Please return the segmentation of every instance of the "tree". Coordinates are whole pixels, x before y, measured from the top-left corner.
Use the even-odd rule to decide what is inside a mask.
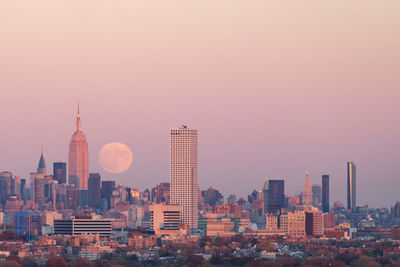
[[[248,239],[244,236],[240,234],[238,234],[232,237],[232,239],[233,242],[240,242],[238,243],[248,242]]]
[[[225,241],[227,240],[222,237],[217,237],[215,240],[214,245],[217,246],[221,246],[226,245],[227,242]]]
[[[264,239],[259,239],[257,245],[257,251],[270,251],[274,249],[274,247],[272,245],[267,239],[263,238]]]
[[[204,258],[202,256],[194,254],[193,254],[189,256],[187,260],[187,263],[189,263],[197,265],[201,265],[203,262]]]
[[[300,265],[299,261],[293,258],[288,256],[285,256],[281,258],[278,263],[280,265],[278,266],[285,267],[300,266]]]
[[[375,260],[383,266],[392,264],[392,263],[391,259],[390,259],[386,257],[380,257],[382,258],[377,258],[379,259]]]
[[[224,262],[223,258],[218,255],[214,254],[210,259],[209,262],[214,265],[222,265]]]
[[[16,237],[14,232],[12,231],[7,230],[0,233],[0,241],[14,240]]]
[[[169,246],[163,246],[165,247],[161,247],[158,251],[159,257],[164,257],[173,256],[174,254],[174,253],[170,248]]]
[[[101,260],[97,259],[99,260],[95,260],[93,263],[94,266],[97,267],[112,267],[111,263],[107,262],[105,262]]]
[[[25,257],[22,262],[22,267],[39,267],[39,265],[35,260],[34,258],[30,257]]]
[[[125,258],[129,261],[138,261],[138,258],[136,254],[133,254],[128,256]]]
[[[100,258],[102,261],[111,261],[113,258],[113,254],[111,253],[103,253]]]
[[[272,267],[279,266],[274,262],[266,262],[254,261],[254,260],[249,262],[244,266],[249,267]]]
[[[198,244],[200,248],[203,248],[208,245],[209,247],[212,243],[212,239],[211,238],[207,236],[203,236],[199,241]]]
[[[340,254],[336,257],[337,260],[342,261],[347,265],[349,265],[354,261],[357,259],[357,255],[356,257],[353,253],[346,253],[348,252]]]
[[[83,258],[82,258],[77,258],[73,260],[69,265],[71,267],[89,267],[94,265],[87,259]]]
[[[12,261],[7,260],[7,261],[0,263],[0,267],[21,267],[21,264],[15,261],[10,260]]]
[[[236,257],[232,255],[229,258],[229,263],[233,265],[240,266],[244,266],[249,262],[253,259],[252,258],[245,256],[240,257]]]
[[[46,267],[67,267],[67,265],[65,261],[62,257],[53,257],[49,259],[48,260],[46,264]]]
[[[348,266],[342,261],[340,260],[333,260],[331,261],[329,266],[332,267],[344,267]]]
[[[7,257],[6,260],[9,261],[13,261],[19,263],[21,265],[22,263],[20,258],[16,255],[11,255]]]
[[[308,258],[304,264],[302,264],[302,267],[312,267],[314,266],[327,267],[329,266],[329,262],[323,258]]]
[[[381,265],[372,258],[370,257],[362,256],[356,261],[355,266],[358,267],[380,267]]]

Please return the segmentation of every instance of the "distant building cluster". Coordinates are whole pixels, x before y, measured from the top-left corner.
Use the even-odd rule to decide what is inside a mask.
[[[12,232],[16,239],[32,245],[23,249],[19,247],[11,252],[22,257],[29,255],[39,258],[51,255],[62,255],[69,258],[84,257],[92,260],[97,259],[104,253],[111,253],[123,246],[129,251],[150,248],[157,245],[198,246],[201,238],[236,238],[240,236],[248,238],[286,238],[292,240],[331,238],[337,240],[358,239],[363,240],[400,239],[400,202],[396,203],[392,209],[375,209],[357,206],[356,195],[356,165],[352,162],[347,162],[347,207],[340,200],[330,204],[330,175],[322,174],[321,184],[311,184],[310,171],[306,171],[302,193],[291,195],[285,193],[285,180],[265,178],[260,189],[256,189],[245,198],[231,194],[225,199],[218,189],[210,187],[204,190],[199,190],[198,179],[198,131],[184,126],[170,131],[170,181],[160,183],[153,188],[142,191],[123,185],[119,185],[113,180],[102,180],[100,173],[89,173],[89,162],[88,143],[82,129],[79,107],[75,128],[69,145],[68,162],[54,162],[52,174],[47,168],[43,150],[36,171],[31,173],[29,180],[6,171],[0,172],[0,223],[4,232]],[[48,248],[46,253],[35,254],[35,248],[40,244]]]

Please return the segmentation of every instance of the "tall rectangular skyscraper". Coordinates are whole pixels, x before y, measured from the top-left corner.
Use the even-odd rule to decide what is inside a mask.
[[[329,212],[329,205],[330,207],[329,198],[329,175],[322,175],[322,212],[326,213]]]
[[[170,138],[170,200],[171,204],[182,205],[182,216],[183,222],[187,223],[191,229],[197,229],[198,225],[198,162],[198,130],[190,129],[183,125],[180,129],[171,129]]]
[[[99,173],[91,173],[89,174],[88,187],[88,205],[95,208],[99,207],[100,203],[100,187],[101,177]]]
[[[86,137],[82,131],[80,115],[78,105],[78,112],[76,124],[76,129],[74,133],[71,138],[69,146],[68,161],[68,168],[69,184],[74,184],[76,188],[88,190],[89,164],[89,159],[88,144],[86,140]]]
[[[115,181],[102,181],[101,191],[101,199],[105,199],[107,202],[107,209],[109,209],[111,205],[111,201],[112,193],[115,188]]]
[[[268,213],[275,213],[281,209],[284,208],[285,195],[284,190],[284,180],[269,180],[268,201]]]
[[[352,209],[356,207],[356,165],[352,162],[347,162],[347,207],[348,209]]]
[[[66,179],[67,172],[66,167],[66,163],[64,162],[54,162],[53,165],[53,175],[54,179],[58,181],[59,184],[64,184],[67,182]]]
[[[264,209],[264,213],[267,213],[268,211],[268,199],[269,185],[269,181],[267,177],[266,176],[263,188],[263,193]]]
[[[322,202],[322,189],[321,185],[317,184],[313,184],[315,185],[312,185],[313,204],[314,207],[319,207]]]

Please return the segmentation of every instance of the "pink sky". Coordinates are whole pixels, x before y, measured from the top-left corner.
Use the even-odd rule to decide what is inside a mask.
[[[400,1],[250,1],[215,0],[195,1],[78,1],[54,1],[50,0],[24,1],[5,0],[0,3],[0,41],[1,139],[0,170],[9,170],[25,177],[36,168],[42,144],[48,168],[52,169],[52,161],[67,161],[68,143],[74,129],[77,98],[81,103],[82,124],[89,142],[90,172],[101,172],[103,180],[110,179],[142,190],[169,180],[169,130],[184,123],[199,130],[199,182],[202,189],[211,186],[219,188],[226,197],[229,192],[245,196],[253,189],[262,187],[265,176],[285,180],[287,193],[296,193],[302,189],[306,168],[311,171],[311,183],[321,183],[321,174],[331,174],[331,202],[346,199],[346,161],[351,160],[357,164],[357,204],[369,203],[375,206],[390,205],[399,200],[400,172],[399,164],[400,156]],[[134,153],[134,167],[119,175],[111,175],[101,170],[97,155],[102,145],[113,141],[126,143]]]

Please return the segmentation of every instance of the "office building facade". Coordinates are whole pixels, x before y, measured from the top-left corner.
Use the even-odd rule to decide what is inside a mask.
[[[313,206],[318,207],[320,207],[322,199],[322,190],[321,185],[317,184],[313,184],[315,185],[312,185],[313,205]]]
[[[306,210],[305,213],[305,227],[306,235],[309,236],[323,236],[324,232],[324,226],[323,213],[315,207],[311,207],[311,208]]]
[[[352,209],[356,207],[356,165],[352,162],[347,162],[347,207],[348,209]]]
[[[88,204],[89,206],[94,208],[98,208],[100,204],[100,194],[101,186],[100,188],[101,182],[101,177],[99,173],[91,173],[89,174],[88,187]]]
[[[263,191],[263,195],[264,209],[264,213],[267,213],[268,211],[268,198],[269,186],[269,182],[267,177],[266,177],[264,182]]]
[[[9,198],[11,194],[11,185],[13,176],[11,172],[1,172],[0,175],[0,199],[1,205],[5,205],[6,202]]]
[[[93,219],[88,216],[84,216],[84,218],[76,217],[69,220],[54,220],[54,235],[73,235],[71,236],[79,235],[84,235],[97,234],[101,237],[107,237],[111,235],[112,229],[112,219]]]
[[[115,181],[102,181],[101,194],[101,199],[104,199],[107,204],[107,209],[110,208],[111,204],[112,193],[115,188]]]
[[[329,212],[330,203],[329,202],[329,175],[322,175],[322,212],[327,213]]]
[[[67,177],[67,173],[66,162],[54,162],[53,165],[53,175],[54,179],[58,181],[58,184],[64,184],[67,182],[66,177]]]
[[[32,211],[24,211],[22,212],[15,212],[14,217],[15,232],[16,236],[25,236],[28,240],[33,237],[35,237],[41,235],[42,225],[42,219],[40,214],[36,212]]]
[[[182,216],[183,222],[187,223],[190,229],[197,229],[198,225],[198,204],[199,200],[198,177],[198,130],[190,129],[185,126],[178,129],[172,129],[170,133],[170,200],[171,204],[180,205],[182,206]]]
[[[149,206],[150,216],[150,224],[151,230],[153,230],[157,236],[165,234],[168,235],[180,235],[179,225],[181,223],[182,207],[183,206],[177,205],[154,204]]]
[[[284,208],[285,195],[284,190],[284,180],[269,180],[268,197],[268,213],[275,213],[279,211],[283,208]]]

